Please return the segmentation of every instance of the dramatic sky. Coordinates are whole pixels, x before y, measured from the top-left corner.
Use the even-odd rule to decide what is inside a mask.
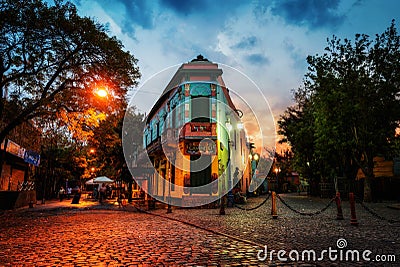
[[[81,15],[90,17],[107,26],[111,35],[115,35],[137,59],[142,75],[141,84],[167,67],[175,66],[167,76],[172,75],[176,69],[177,65],[187,62],[201,54],[213,62],[225,64],[242,72],[258,86],[268,101],[275,118],[278,118],[287,106],[292,104],[292,90],[299,87],[307,70],[306,56],[323,53],[327,39],[335,35],[342,39],[346,38],[354,40],[355,33],[363,33],[373,36],[389,27],[392,19],[396,20],[397,29],[400,18],[400,1],[396,0],[257,0],[250,1],[238,0],[148,0],[73,0]],[[164,88],[153,87],[148,93],[148,98],[157,98]],[[140,108],[143,112],[147,111],[145,106]]]

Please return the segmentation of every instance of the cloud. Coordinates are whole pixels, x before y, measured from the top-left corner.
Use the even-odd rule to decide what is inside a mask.
[[[164,6],[169,8],[180,14],[182,14],[187,15],[193,11],[197,10],[201,10],[205,8],[209,8],[207,6],[209,3],[209,1],[188,0],[187,0],[160,0],[161,7],[162,6]]]
[[[311,28],[336,27],[340,25],[344,21],[345,15],[338,13],[339,4],[340,0],[333,0],[329,1],[323,0],[286,0],[282,1],[277,1],[272,5],[271,9],[271,13],[282,17],[289,23],[297,25],[305,25]]]
[[[135,34],[138,26],[144,29],[150,29],[154,28],[154,20],[157,10],[157,6],[153,5],[152,1],[141,1],[119,0],[112,1],[104,0],[88,1],[90,0],[75,0],[74,2],[80,10],[86,10],[91,16],[101,20],[104,24],[110,24],[114,23],[118,26],[122,33],[127,35],[134,39],[135,39]]]
[[[256,36],[251,36],[249,37],[245,37],[241,39],[241,41],[232,46],[232,48],[241,49],[245,49],[252,48],[256,46],[257,42],[258,41]]]
[[[222,18],[229,15],[242,5],[246,5],[246,1],[238,0],[223,1],[207,0],[201,0],[203,1],[195,0],[159,0],[160,6],[168,8],[172,10],[181,15],[202,14],[202,15],[206,14],[209,18],[215,15],[220,18]]]
[[[294,40],[288,37],[286,37],[283,41],[282,46],[283,48],[293,61],[293,63],[291,64],[293,68],[299,68],[303,70],[307,69],[307,63],[306,59],[307,55],[306,56],[304,52],[300,47],[296,46]]]
[[[256,54],[252,54],[245,56],[245,60],[249,62],[250,64],[261,65],[269,64],[270,62],[268,58],[262,54],[258,53],[254,53]]]
[[[145,29],[151,29],[153,26],[153,20],[154,6],[151,6],[151,1],[137,1],[125,0],[121,0],[121,3],[124,5],[127,17],[127,21],[133,22],[136,24],[141,26]],[[109,1],[103,0],[104,1],[108,2]]]

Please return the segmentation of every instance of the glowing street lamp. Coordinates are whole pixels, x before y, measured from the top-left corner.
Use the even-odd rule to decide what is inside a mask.
[[[276,174],[276,178],[277,190],[279,190],[279,178],[278,174],[281,172],[281,168],[276,167],[274,170]]]
[[[256,152],[253,156],[253,160],[255,160],[257,162],[259,160],[259,156]]]
[[[232,130],[232,126],[230,122],[230,120],[226,121],[226,127],[229,132]]]
[[[107,90],[103,88],[98,88],[100,89],[96,89],[95,93],[100,97],[103,98],[108,96],[108,92]]]

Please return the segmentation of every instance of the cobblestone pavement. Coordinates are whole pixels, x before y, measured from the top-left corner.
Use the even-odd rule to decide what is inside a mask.
[[[337,210],[335,201],[323,212],[314,216],[305,216],[294,212],[285,206],[277,199],[278,219],[272,219],[271,212],[271,199],[256,210],[247,211],[236,208],[228,208],[224,216],[218,215],[220,210],[184,209],[176,209],[170,214],[165,214],[165,211],[157,210],[152,212],[164,217],[168,217],[229,235],[258,244],[262,247],[267,245],[268,251],[276,250],[273,259],[277,259],[276,254],[279,249],[287,252],[284,258],[288,258],[288,253],[292,250],[300,251],[313,250],[317,253],[317,259],[323,250],[336,249],[340,260],[340,250],[344,253],[343,260],[330,261],[328,255],[324,256],[325,261],[319,262],[315,265],[332,266],[363,266],[367,265],[388,266],[400,266],[400,210],[388,208],[389,203],[369,203],[364,205],[382,218],[378,218],[370,213],[358,203],[356,207],[358,226],[350,225],[350,207],[347,201],[342,202],[344,220],[336,220]],[[288,194],[280,196],[287,204],[299,212],[310,213],[320,211],[329,204],[330,199],[312,198],[302,195]],[[350,250],[356,250],[360,252],[360,261],[346,261],[345,253]],[[258,205],[266,196],[258,198],[250,198],[245,207],[249,209]],[[391,255],[395,256],[396,262],[379,263],[375,261],[375,256],[388,259]],[[362,254],[364,250],[369,250],[373,253],[368,257],[375,262],[362,261]],[[338,248],[338,242],[345,242],[345,247]],[[386,220],[397,221],[391,224]]]
[[[147,214],[139,213],[118,212],[110,210],[85,210],[87,211],[47,212],[12,216],[9,221],[1,226],[0,243],[0,266],[136,266],[140,265],[149,266],[156,266],[173,265],[177,266],[192,265],[216,266],[225,264],[234,265],[248,265],[257,263],[257,247],[214,234],[179,223],[172,223],[164,219]]]
[[[365,266],[369,265],[384,266],[400,266],[400,223],[390,223],[373,216],[358,204],[357,209],[358,227],[350,225],[348,202],[343,203],[344,220],[336,220],[336,208],[334,203],[324,212],[315,216],[302,216],[288,209],[278,200],[278,219],[271,219],[271,200],[269,200],[257,210],[247,211],[236,208],[226,208],[226,215],[219,215],[218,209],[174,209],[172,214],[167,214],[165,209],[160,209],[146,213],[136,211],[135,207],[129,206],[123,210],[111,204],[102,206],[92,202],[86,202],[73,206],[68,202],[57,203],[12,211],[7,211],[0,214],[0,266],[289,266]],[[324,208],[330,200],[294,195],[281,195],[283,199],[295,209],[306,212],[313,212]],[[372,251],[371,260],[377,255],[394,255],[397,261],[384,263],[345,260],[346,250],[356,250],[362,252],[367,249]],[[315,250],[318,258],[322,251],[331,248],[337,251],[338,260],[330,261],[326,253],[322,261],[301,260],[301,253],[307,250]],[[387,203],[371,203],[369,207],[383,217],[394,220],[400,220],[400,210],[387,208]],[[285,250],[284,258],[288,258],[291,250],[299,251],[299,260],[286,262],[278,260],[277,250]],[[250,208],[262,202],[265,196],[257,198],[251,198],[245,207]],[[268,253],[265,261],[260,261],[256,255],[265,256],[265,245]],[[337,242],[340,239],[348,245],[341,244],[339,250]],[[343,254],[343,260],[339,260],[341,250]],[[291,256],[295,258],[296,254],[292,252]],[[270,260],[272,250],[275,250]]]

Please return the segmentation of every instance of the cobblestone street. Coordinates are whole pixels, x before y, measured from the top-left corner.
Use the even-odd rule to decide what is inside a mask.
[[[257,209],[248,211],[237,208],[227,208],[224,216],[219,215],[219,209],[174,209],[172,214],[167,214],[165,208],[149,212],[139,212],[129,206],[124,210],[113,205],[101,205],[87,201],[75,207],[66,201],[12,211],[3,212],[0,216],[0,266],[201,266],[338,266],[400,266],[400,230],[400,224],[378,219],[357,204],[357,215],[359,226],[350,226],[349,207],[347,202],[343,203],[344,220],[336,220],[336,207],[334,203],[323,213],[313,216],[303,216],[290,210],[278,201],[278,219],[272,219],[270,200]],[[312,212],[324,208],[330,200],[293,195],[281,195],[284,200],[294,208],[306,212]],[[315,250],[318,259],[322,251],[330,248],[337,251],[337,260],[331,261],[326,253],[322,260],[311,261],[302,259],[291,261],[288,254],[293,249],[301,253],[305,250]],[[393,220],[400,220],[400,210],[388,208],[388,203],[370,203],[369,207],[383,217]],[[363,250],[369,250],[373,253],[367,256],[374,262],[346,260],[344,256],[347,250],[358,250],[361,258]],[[375,261],[375,255],[395,255],[396,262],[379,263]],[[251,198],[245,208],[251,208],[262,202],[266,196]],[[287,252],[284,256],[289,262],[278,260],[277,250],[283,250]],[[261,262],[256,255],[265,256],[265,245],[268,252],[266,259]],[[339,247],[338,239],[347,243]],[[340,261],[340,251],[344,253]],[[272,250],[276,251],[270,256]]]

